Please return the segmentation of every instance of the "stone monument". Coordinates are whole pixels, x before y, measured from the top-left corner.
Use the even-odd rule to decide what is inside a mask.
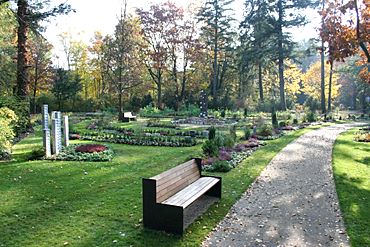
[[[69,119],[67,115],[66,116],[65,114],[63,123],[64,125],[64,144],[67,148],[69,145]]]
[[[208,117],[208,104],[207,95],[205,91],[203,90],[201,90],[200,95],[200,116],[201,118],[205,118]]]
[[[52,130],[53,148],[53,154],[57,154],[56,155],[61,151],[62,147],[62,141],[61,122],[61,112],[57,111],[53,111],[52,114]]]
[[[47,157],[48,159],[51,155],[51,150],[50,143],[51,145],[50,138],[49,119],[48,109],[48,105],[43,105],[42,112],[42,118],[43,136],[43,145],[45,152],[46,159]]]

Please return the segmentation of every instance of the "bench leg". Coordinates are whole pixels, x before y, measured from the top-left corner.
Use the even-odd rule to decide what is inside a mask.
[[[182,234],[184,230],[184,225],[183,221],[184,215],[182,207],[177,207],[169,205],[160,204],[156,204],[152,209],[150,213],[144,216],[145,220],[144,221],[144,227],[156,230],[161,230],[165,231],[169,233],[178,234]]]
[[[205,193],[206,195],[214,197],[221,198],[222,190],[222,185],[221,180],[219,181],[209,190]]]

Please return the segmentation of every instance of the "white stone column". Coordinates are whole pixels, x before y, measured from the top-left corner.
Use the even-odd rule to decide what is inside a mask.
[[[62,145],[61,141],[62,142],[61,123],[61,112],[53,111],[52,114],[52,128],[53,146],[53,154],[57,154],[61,151]]]
[[[49,120],[48,109],[48,105],[43,105],[42,112],[42,118],[43,136],[43,145],[45,152],[46,159],[47,157],[48,159],[51,155],[51,146],[50,137]]]
[[[64,117],[64,143],[67,148],[69,145],[69,118],[66,114]]]

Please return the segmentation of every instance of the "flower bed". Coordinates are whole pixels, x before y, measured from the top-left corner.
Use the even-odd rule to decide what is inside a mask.
[[[195,138],[187,137],[181,137],[159,136],[133,136],[114,134],[108,134],[96,132],[92,132],[88,134],[81,135],[81,139],[85,140],[89,140],[101,142],[107,142],[125,144],[133,145],[152,146],[160,146],[181,147],[188,147],[193,146],[197,144]]]
[[[202,169],[206,171],[213,172],[226,172],[234,168],[245,159],[250,156],[253,152],[257,150],[259,146],[266,145],[256,139],[249,139],[251,140],[236,145],[232,148],[228,148],[222,147],[219,151],[219,155],[216,157],[209,157],[202,160]]]
[[[113,156],[113,152],[108,146],[97,144],[91,144],[77,145],[73,144],[75,145],[70,145],[67,147],[63,147],[62,151],[53,159],[67,161],[108,161],[112,160]]]

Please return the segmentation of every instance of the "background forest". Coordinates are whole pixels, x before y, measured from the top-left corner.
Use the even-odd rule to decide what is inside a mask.
[[[234,19],[234,10],[230,8],[231,0],[207,0],[197,6],[191,4],[186,10],[170,2],[150,5],[131,14],[126,11],[127,2],[123,1],[121,12],[113,33],[106,35],[96,32],[90,43],[85,43],[68,33],[59,33],[67,65],[62,67],[53,59],[52,46],[43,36],[46,21],[53,21],[53,16],[70,13],[74,7],[67,4],[52,6],[49,1],[23,0],[13,1],[1,0],[0,6],[0,107],[7,106],[23,118],[40,111],[42,104],[49,104],[51,109],[66,111],[111,111],[122,117],[123,111],[142,112],[181,112],[199,108],[200,90],[207,90],[209,108],[223,110],[265,111],[294,109],[306,106],[312,111],[331,112],[336,107],[367,110],[369,102],[369,19],[370,5],[365,1],[352,0],[344,3],[336,0],[331,0],[320,2],[311,0],[301,1],[277,0],[245,0],[243,20],[239,23]],[[318,10],[323,20],[318,29],[318,38],[295,43],[289,31],[291,27],[305,26],[308,20],[302,13],[309,8]]]

